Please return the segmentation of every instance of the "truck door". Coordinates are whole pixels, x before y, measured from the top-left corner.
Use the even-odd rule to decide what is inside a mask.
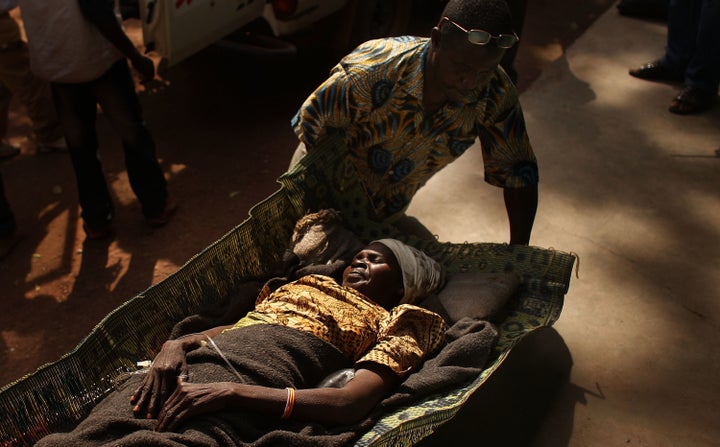
[[[140,12],[142,23],[143,40],[148,49],[155,51],[166,59],[169,67],[174,65],[250,22],[262,16],[265,0],[140,0]]]

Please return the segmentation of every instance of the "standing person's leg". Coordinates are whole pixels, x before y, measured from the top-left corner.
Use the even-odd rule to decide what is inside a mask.
[[[713,0],[703,0],[700,8],[696,39],[694,52],[686,70],[685,85],[698,87],[712,94],[717,94],[720,83],[720,2]]]
[[[5,84],[2,80],[4,78],[3,73],[2,53],[0,50],[0,139],[4,139],[6,135],[7,131],[7,122],[12,94]]]
[[[7,85],[11,90],[26,107],[27,115],[31,119],[34,138],[40,151],[46,152],[55,148],[59,150],[64,149],[63,131],[54,108],[51,91],[48,83],[39,79],[32,74],[29,67],[29,57],[26,44],[22,42],[14,51],[5,54],[4,63],[7,63],[6,68],[13,68],[14,76],[8,81],[13,81]]]
[[[49,84],[37,78],[28,71],[25,80],[15,92],[19,99],[26,107],[27,114],[32,123],[33,135],[37,152],[48,152],[63,151],[67,149],[63,130],[55,111]]]
[[[664,54],[658,59],[644,64],[639,67],[629,70],[629,74],[640,79],[659,81],[683,82],[685,70],[695,49],[695,42],[699,13],[699,0],[668,0],[668,29],[666,37],[666,44]]]
[[[64,148],[63,132],[55,111],[49,85],[32,74],[30,68],[29,55],[27,45],[21,38],[19,27],[13,18],[6,14],[0,16],[0,32],[8,41],[4,43],[0,49],[0,80],[20,101],[26,107],[28,116],[32,122],[34,137],[41,151]]]
[[[665,59],[671,63],[684,64],[684,86],[668,108],[670,112],[678,114],[699,113],[711,107],[717,100],[718,85],[720,80],[720,5],[717,0],[671,0],[670,4],[668,30],[668,45]]]
[[[168,198],[167,183],[160,165],[157,159],[155,143],[143,120],[141,107],[132,76],[127,62],[123,59],[112,66],[94,85],[94,91],[105,115],[113,127],[119,134],[123,143],[127,173],[132,188],[141,204],[143,214],[151,224],[160,226],[166,222],[176,205]]]
[[[13,48],[20,36],[17,24],[7,12],[2,12],[0,15],[0,159],[12,158],[20,153],[20,148],[6,141],[8,115],[12,96],[12,90],[10,85],[14,76],[12,65],[9,56],[13,50]]]
[[[701,4],[701,0],[670,0],[668,9],[669,13],[668,18],[667,44],[665,50],[665,54],[661,61],[667,66],[675,71],[684,72],[695,51],[698,27],[700,16]]]
[[[4,185],[1,173],[0,174],[0,259],[5,258],[12,250],[21,238],[21,234],[18,232],[15,217],[5,194]]]
[[[0,175],[0,237],[7,237],[15,230],[16,224],[14,215],[5,194],[4,185],[1,172]]]
[[[98,142],[96,130],[96,100],[91,91],[91,83],[68,84],[54,83],[51,86],[58,116],[62,124],[76,177],[80,204],[86,233],[91,238],[98,238],[108,236],[111,232],[110,226],[113,216],[113,205],[98,153]]]
[[[20,154],[20,148],[15,145],[9,143],[5,138],[7,131],[7,125],[9,110],[12,94],[10,91],[1,80],[3,70],[1,57],[2,53],[0,49],[0,159],[8,159]]]
[[[13,76],[12,70],[7,68],[9,64],[6,60],[6,55],[8,51],[15,43],[16,39],[20,37],[19,32],[16,30],[17,24],[10,16],[8,12],[0,12],[0,140],[4,140],[7,130],[7,121],[12,92],[9,86],[10,80]]]

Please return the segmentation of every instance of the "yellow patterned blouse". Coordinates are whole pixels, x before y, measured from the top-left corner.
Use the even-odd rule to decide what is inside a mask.
[[[414,194],[432,175],[464,153],[479,138],[483,153],[485,181],[493,185],[506,188],[530,186],[538,182],[537,162],[529,141],[517,91],[503,70],[499,67],[487,86],[477,90],[462,103],[449,103],[431,114],[424,113],[422,102],[425,62],[429,46],[428,38],[403,37],[373,40],[361,45],[334,67],[329,78],[308,97],[292,121],[294,131],[310,150],[330,128],[343,129],[352,161],[378,216],[386,218],[405,210]]]
[[[444,320],[437,314],[413,305],[399,305],[389,312],[353,289],[341,286],[332,278],[320,275],[309,275],[283,286],[271,293],[266,289],[261,292],[256,302],[255,309],[234,326],[238,327],[260,323],[279,324],[309,332],[335,346],[358,365],[364,362],[371,362],[389,366],[397,375],[403,375],[418,367],[425,358],[438,350],[444,341],[446,326]]]

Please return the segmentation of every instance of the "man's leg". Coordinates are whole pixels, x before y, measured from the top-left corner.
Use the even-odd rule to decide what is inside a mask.
[[[718,83],[720,76],[720,63],[717,59],[719,55],[720,23],[720,7],[716,0],[671,0],[669,5],[668,42],[664,61],[677,67],[682,65],[684,76],[684,86],[669,106],[669,111],[678,114],[687,114],[703,112],[717,102]]]
[[[720,2],[712,0],[703,0],[700,9],[697,29],[695,50],[687,68],[685,81],[686,85],[698,87],[712,95],[717,94],[720,83]]]
[[[662,62],[674,71],[679,71],[684,72],[696,48],[697,33],[700,16],[700,12],[701,0],[670,0],[669,7],[667,42],[665,53]]]
[[[29,64],[29,55],[26,43],[22,41],[18,25],[12,17],[0,14],[0,26],[3,36],[14,36],[10,41],[5,43],[0,51],[0,80],[20,101],[26,107],[28,116],[32,122],[34,137],[40,147],[62,146],[63,131],[55,112],[49,85],[32,74]]]
[[[8,159],[20,154],[20,149],[18,146],[11,144],[6,140],[9,109],[12,97],[12,92],[10,86],[14,77],[14,71],[8,55],[12,52],[12,48],[16,43],[20,36],[17,24],[7,12],[0,13],[0,159]]]
[[[2,80],[4,78],[3,73],[3,68],[1,52],[0,53],[0,140],[4,140],[7,133],[7,124],[10,104],[12,96],[12,92],[10,91]]]
[[[0,174],[0,259],[5,258],[12,250],[17,243],[21,238],[21,236],[17,229],[15,218],[7,199],[5,195],[4,185],[1,173]]]
[[[4,185],[2,178],[2,174],[0,172],[0,237],[5,237],[12,233],[15,230],[16,226],[14,215],[5,194]]]
[[[101,237],[107,235],[113,215],[113,204],[105,179],[98,153],[98,143],[96,131],[96,102],[89,83],[69,84],[53,83],[51,85],[58,116],[63,126],[68,147],[75,172],[82,216],[89,237]]]
[[[157,159],[155,143],[143,121],[141,107],[132,76],[127,62],[123,59],[115,64],[99,79],[93,83],[93,91],[97,97],[104,114],[122,139],[128,176],[132,188],[141,204],[144,216],[152,223],[156,217],[160,217],[174,205],[168,200],[167,183],[160,165]]]
[[[0,80],[0,159],[8,159],[20,154],[20,149],[19,147],[8,142],[5,138],[7,131],[7,123],[10,103],[12,94],[2,81]],[[0,73],[2,73],[2,60],[0,60]],[[0,74],[0,79],[3,77]]]
[[[13,76],[12,70],[5,67],[8,65],[5,60],[6,50],[13,45],[15,40],[21,37],[17,28],[17,24],[10,16],[8,12],[0,13],[0,140],[4,140],[7,130],[7,121],[12,92],[8,84]]]

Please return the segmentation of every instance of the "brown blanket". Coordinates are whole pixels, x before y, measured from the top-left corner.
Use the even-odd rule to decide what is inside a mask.
[[[96,406],[89,416],[71,433],[50,435],[39,442],[36,447],[69,446],[86,447],[108,445],[137,446],[176,446],[180,445],[205,446],[350,446],[386,412],[401,405],[410,405],[426,396],[471,381],[482,371],[497,337],[494,327],[484,321],[462,320],[450,328],[448,343],[436,357],[426,362],[420,370],[410,376],[395,393],[384,400],[376,411],[355,425],[335,427],[262,416],[248,411],[225,410],[212,415],[193,418],[174,433],[154,432],[155,420],[138,419],[133,416],[129,401],[142,376],[135,376]],[[225,333],[214,340],[247,382],[276,387],[292,386],[302,388],[315,386],[329,373],[352,365],[334,346],[300,331],[275,325],[254,325]],[[189,380],[195,382],[238,381],[215,350],[205,347],[191,352],[188,357]]]

